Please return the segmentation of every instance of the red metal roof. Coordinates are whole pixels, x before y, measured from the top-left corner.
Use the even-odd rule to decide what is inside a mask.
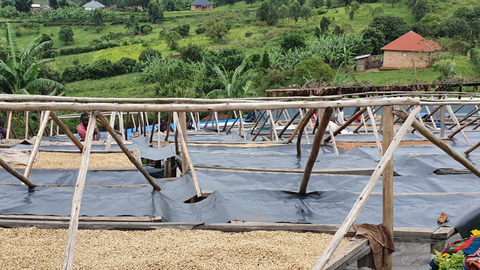
[[[413,31],[411,31],[393,41],[382,48],[382,50],[389,51],[416,51],[431,52],[440,50],[442,47],[435,42],[431,40],[427,40],[418,34]]]

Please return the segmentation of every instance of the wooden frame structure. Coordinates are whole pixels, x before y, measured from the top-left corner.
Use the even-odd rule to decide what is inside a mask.
[[[290,138],[289,143],[298,134],[297,142],[301,141],[301,136],[316,110],[320,110],[320,123],[312,147],[312,151],[307,164],[299,193],[307,194],[308,179],[313,170],[313,164],[321,143],[333,139],[356,118],[367,112],[370,119],[376,120],[372,107],[383,107],[381,128],[372,123],[377,144],[382,157],[378,165],[374,170],[368,183],[342,225],[336,229],[334,238],[312,269],[335,269],[335,265],[343,265],[348,261],[339,262],[332,257],[341,240],[347,235],[382,174],[384,186],[383,194],[384,204],[383,212],[384,222],[394,235],[393,220],[393,154],[408,130],[412,127],[474,174],[480,177],[480,170],[464,157],[452,149],[434,134],[437,128],[429,129],[418,116],[423,106],[429,106],[441,107],[443,111],[448,110],[452,129],[457,128],[449,137],[453,137],[478,121],[480,117],[471,118],[479,110],[473,110],[462,119],[457,119],[450,105],[480,105],[480,100],[453,100],[443,99],[433,100],[409,97],[391,98],[372,98],[320,101],[311,101],[289,102],[285,99],[251,100],[247,99],[233,100],[145,99],[100,99],[49,97],[34,96],[0,95],[4,102],[0,102],[0,111],[7,111],[7,116],[11,117],[13,111],[42,111],[43,115],[35,144],[24,175],[20,174],[0,158],[0,165],[30,188],[34,188],[35,184],[28,179],[33,162],[33,157],[38,151],[41,139],[49,122],[54,122],[72,141],[82,153],[82,161],[73,198],[63,269],[72,269],[76,235],[79,227],[79,214],[92,141],[94,123],[98,119],[134,165],[146,178],[155,190],[160,191],[160,188],[124,145],[122,140],[112,126],[117,112],[121,115],[137,114],[139,132],[147,137],[148,113],[154,113],[155,117],[161,112],[167,112],[172,116],[176,132],[181,140],[176,140],[181,146],[183,174],[190,170],[194,180],[197,198],[203,195],[189,154],[186,123],[186,113],[208,112],[233,111],[237,116],[230,129],[238,122],[239,135],[246,138],[247,133],[243,121],[242,111],[254,110],[260,111],[267,116],[255,138],[269,121],[271,138],[265,143],[276,143],[289,125],[294,122],[298,114],[290,119],[280,134],[276,134],[276,125],[272,111],[290,109],[300,109],[299,114],[303,116]],[[80,143],[56,115],[54,111],[91,111],[91,120],[87,129],[87,138],[84,144]],[[360,109],[352,114],[347,122],[325,139],[323,135],[327,129],[327,123],[334,108],[355,107]],[[369,253],[365,241],[356,241],[350,248],[357,257]],[[395,117],[404,123],[399,131],[394,130]],[[442,114],[441,137],[444,134],[446,115]],[[100,110],[112,113],[110,122],[104,117]],[[215,117],[217,133],[219,130],[219,117]],[[480,142],[468,150],[466,155],[479,146]],[[411,106],[410,114],[404,110],[404,106]],[[380,129],[383,135],[383,143],[379,138]],[[12,130],[8,119],[8,130]],[[213,227],[201,225],[204,229]],[[309,110],[304,115],[302,109]],[[259,119],[251,131],[259,124]],[[432,117],[433,111],[426,118]],[[451,229],[447,234],[452,235]],[[49,102],[36,102],[45,100]],[[226,122],[224,129],[228,126]]]

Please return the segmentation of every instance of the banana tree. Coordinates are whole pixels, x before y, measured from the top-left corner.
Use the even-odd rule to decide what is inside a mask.
[[[235,71],[230,79],[228,72],[223,69],[223,72],[215,63],[213,69],[217,74],[220,80],[224,87],[224,89],[219,89],[213,90],[206,95],[206,98],[216,98],[222,96],[226,98],[241,98],[248,97],[257,96],[256,92],[249,90],[251,84],[253,79],[257,75],[250,69],[245,72],[243,72],[248,61],[248,56],[242,62],[235,70]]]
[[[11,24],[7,22],[6,35],[8,54],[6,61],[0,60],[0,92],[11,94],[36,94],[40,87],[48,86],[57,88],[54,90],[63,89],[63,85],[55,81],[38,77],[39,72],[43,65],[53,60],[50,59],[38,61],[37,56],[50,47],[53,41],[42,42],[42,34],[33,39],[27,47],[21,52],[17,44],[13,28]]]

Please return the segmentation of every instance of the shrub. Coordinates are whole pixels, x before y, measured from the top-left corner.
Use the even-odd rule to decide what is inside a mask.
[[[438,78],[439,80],[444,79],[448,79],[453,78],[456,74],[454,70],[455,64],[455,62],[450,60],[440,60],[433,65],[434,70],[436,71],[440,71],[441,75]]]
[[[138,59],[140,61],[138,62],[144,63],[150,58],[161,58],[161,53],[157,50],[151,49],[147,49],[142,51]]]
[[[184,61],[201,62],[202,60],[202,55],[203,49],[204,48],[199,45],[193,44],[189,44],[185,46],[179,48],[180,55],[181,53],[180,60]]]
[[[249,37],[253,35],[253,33],[249,31],[245,33],[245,37]]]
[[[293,34],[289,34],[291,35],[284,36],[280,43],[281,48],[285,51],[292,50],[294,50],[298,48],[302,48],[305,47],[305,38],[303,35]]]
[[[196,34],[198,35],[202,34],[206,32],[206,28],[204,27],[200,27],[196,29],[195,30]]]
[[[178,33],[183,37],[189,36],[190,26],[189,24],[183,24],[185,25],[180,25],[172,29],[172,31],[174,31]]]
[[[150,25],[143,25],[140,27],[140,31],[141,31],[143,35],[147,35],[151,33],[152,33],[153,29]]]
[[[328,81],[333,79],[335,73],[333,69],[329,65],[325,63],[323,59],[319,57],[313,57],[303,61],[295,67],[294,84],[302,85],[309,80],[313,79],[317,79],[319,81]]]

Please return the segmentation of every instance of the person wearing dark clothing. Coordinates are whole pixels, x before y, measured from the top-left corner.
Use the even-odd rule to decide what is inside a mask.
[[[5,127],[5,122],[1,120],[0,121],[0,139],[6,139],[7,130],[3,127]]]
[[[161,120],[160,128],[160,132],[165,132],[167,131],[167,127],[168,125],[166,121],[165,120]],[[170,125],[170,131],[173,131],[173,129]]]

